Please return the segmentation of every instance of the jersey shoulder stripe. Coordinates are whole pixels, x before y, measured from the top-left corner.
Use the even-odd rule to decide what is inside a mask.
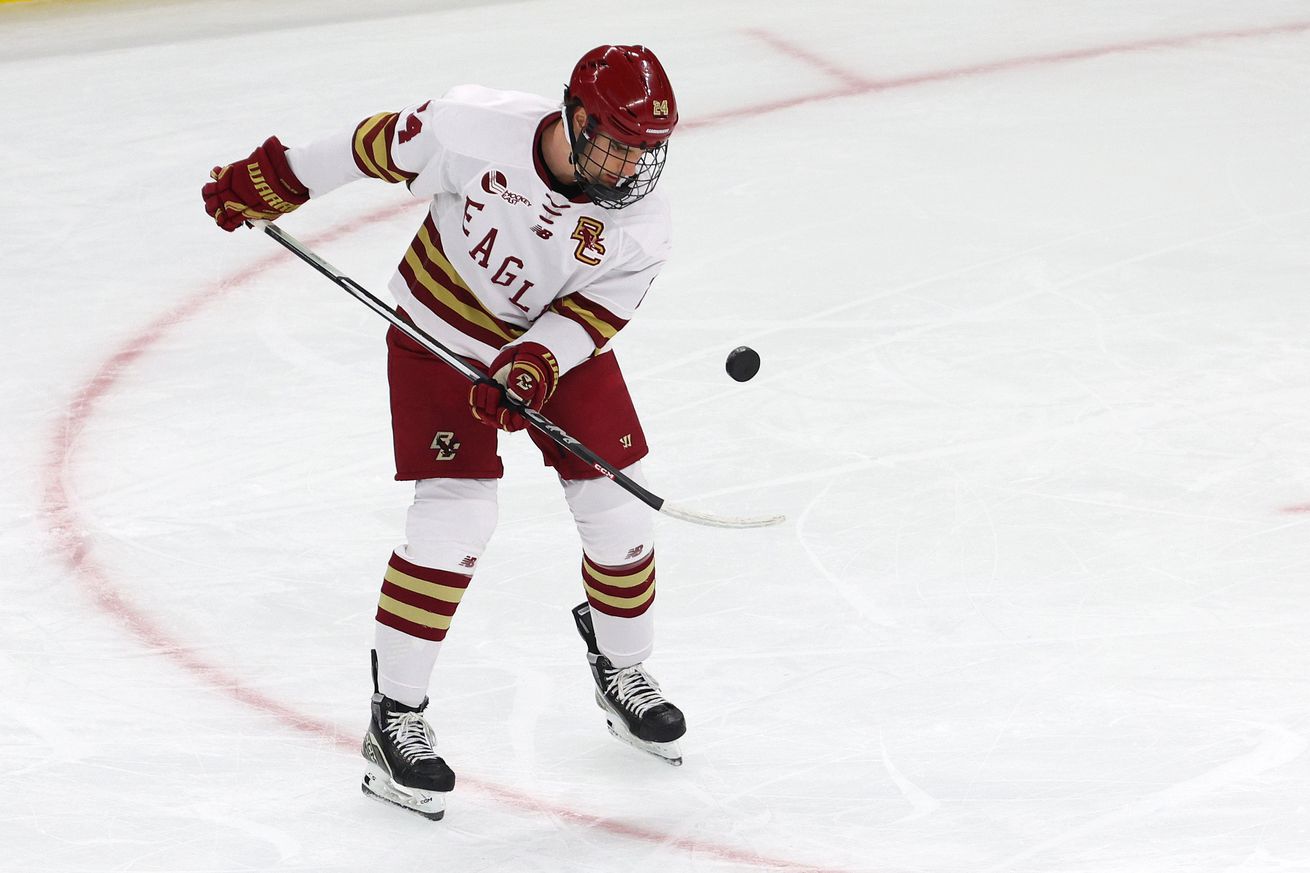
[[[392,183],[409,182],[416,178],[417,174],[404,171],[397,166],[391,154],[399,113],[391,112],[378,114],[364,120],[356,128],[353,140],[353,155],[357,167],[368,176]]]

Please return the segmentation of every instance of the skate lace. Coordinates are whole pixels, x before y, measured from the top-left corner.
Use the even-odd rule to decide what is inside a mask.
[[[607,678],[608,691],[620,704],[639,716],[652,707],[665,702],[658,686],[638,664],[631,667],[615,670]]]
[[[411,761],[438,759],[430,729],[421,714],[412,712],[389,713],[385,730],[392,739],[398,751]]]

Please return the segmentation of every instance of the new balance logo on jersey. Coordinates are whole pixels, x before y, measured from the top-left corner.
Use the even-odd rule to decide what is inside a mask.
[[[471,569],[475,567],[477,562],[477,556],[467,555],[459,562],[459,566],[463,568]]]
[[[639,545],[632,548],[628,551],[625,559],[630,561],[640,556],[644,550],[644,545]]]
[[[453,460],[461,444],[455,440],[454,432],[438,432],[429,447],[437,451],[436,460],[441,461]]]

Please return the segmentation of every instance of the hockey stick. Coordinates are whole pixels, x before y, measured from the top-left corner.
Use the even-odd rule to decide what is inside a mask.
[[[539,412],[522,406],[507,398],[508,402],[535,428],[556,444],[610,479],[654,510],[684,521],[708,526],[730,528],[752,528],[772,526],[785,520],[785,516],[749,517],[725,517],[677,506],[666,501],[626,476]],[[324,275],[421,346],[472,382],[488,383],[503,388],[418,327],[408,323],[392,308],[314,253],[288,233],[268,222],[250,222],[251,227],[258,227],[284,247]]]

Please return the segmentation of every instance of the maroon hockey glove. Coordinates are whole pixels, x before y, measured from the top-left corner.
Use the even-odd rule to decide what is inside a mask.
[[[469,400],[473,415],[478,421],[510,432],[520,430],[527,426],[527,420],[505,402],[506,395],[530,409],[539,412],[553,393],[559,379],[558,364],[549,349],[537,343],[527,342],[503,348],[491,365],[490,371],[495,382],[504,387],[503,391],[495,385],[485,382],[475,383],[470,391]]]
[[[211,173],[212,181],[204,185],[202,190],[206,211],[222,229],[231,232],[249,220],[272,220],[295,209],[309,199],[308,191],[292,171],[286,157],[286,149],[276,137],[270,137],[247,158],[223,167],[215,167]]]

